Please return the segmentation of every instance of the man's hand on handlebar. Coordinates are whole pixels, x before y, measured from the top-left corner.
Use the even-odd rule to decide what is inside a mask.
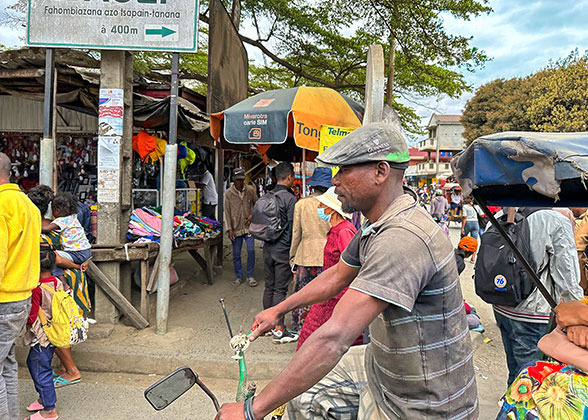
[[[254,320],[251,328],[252,332],[249,337],[250,341],[254,341],[258,337],[278,325],[280,319],[280,315],[278,311],[273,306],[257,314]]]
[[[245,420],[244,411],[244,403],[228,403],[222,405],[215,418],[215,420]]]

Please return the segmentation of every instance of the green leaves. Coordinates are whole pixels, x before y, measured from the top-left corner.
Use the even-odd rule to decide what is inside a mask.
[[[507,80],[499,79],[481,86],[467,103],[462,116],[462,122],[465,128],[464,136],[471,142],[476,138],[483,135],[512,130],[522,131],[561,132],[588,131],[588,59],[586,55],[580,57],[577,50],[564,58],[551,63],[544,69],[531,76],[521,79],[516,78]]]

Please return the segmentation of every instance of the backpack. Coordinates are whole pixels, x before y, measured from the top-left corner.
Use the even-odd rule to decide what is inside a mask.
[[[44,331],[52,345],[58,348],[67,348],[86,340],[87,336],[87,328],[84,324],[84,320],[82,312],[77,305],[73,297],[63,290],[54,290],[48,285],[43,283],[39,285],[52,295],[51,307],[52,311],[52,317],[49,323],[41,306],[39,309],[39,317]]]
[[[256,239],[271,243],[275,242],[279,239],[286,227],[286,223],[282,221],[277,195],[282,192],[289,193],[285,189],[277,192],[272,191],[262,196],[255,204],[252,211],[252,220],[249,229],[250,234]]]
[[[475,264],[475,273],[474,277],[476,294],[487,303],[495,305],[501,305],[515,307],[529,296],[534,290],[536,286],[531,277],[511,249],[507,243],[494,226],[490,225],[481,238],[481,242]],[[497,220],[515,245],[533,269],[536,270],[536,264],[530,251],[530,231],[527,218],[533,211],[525,209],[521,212],[515,213],[514,223],[507,223],[507,214],[497,219]]]

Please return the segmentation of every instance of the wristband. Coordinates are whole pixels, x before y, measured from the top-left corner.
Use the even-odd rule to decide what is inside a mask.
[[[245,420],[255,420],[252,407],[254,397],[251,397],[244,401],[244,414]]]

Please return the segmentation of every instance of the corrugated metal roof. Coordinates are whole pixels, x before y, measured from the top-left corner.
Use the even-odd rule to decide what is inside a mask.
[[[43,103],[16,96],[0,95],[0,131],[5,132],[40,133],[43,131]],[[97,118],[86,114],[74,111],[58,106],[57,121],[57,133],[95,133],[97,130]]]

